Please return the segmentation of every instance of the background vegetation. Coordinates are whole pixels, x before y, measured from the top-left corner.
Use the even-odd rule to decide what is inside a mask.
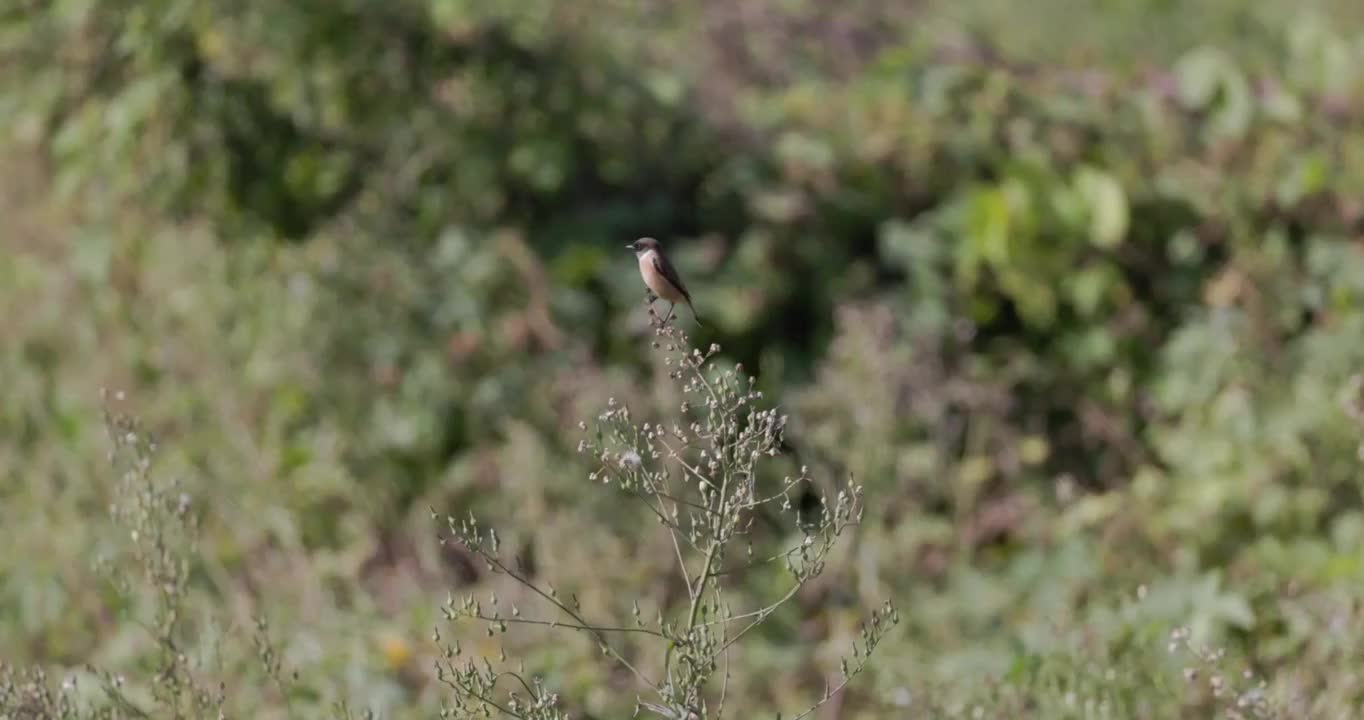
[[[576,426],[617,398],[645,417],[675,417],[624,243],[646,233],[667,242],[711,324],[695,336],[758,376],[759,388],[788,412],[788,464],[831,482],[851,473],[865,488],[869,512],[818,583],[802,592],[737,660],[730,698],[740,717],[801,709],[819,694],[865,612],[893,596],[901,617],[868,670],[823,717],[1207,717],[1212,711],[1331,719],[1363,715],[1364,556],[1361,387],[1349,381],[1364,365],[1364,13],[1357,3],[1122,0],[785,1],[367,0],[19,0],[0,12],[0,234],[0,665],[0,714],[125,696],[126,706],[245,716],[431,716],[449,692],[435,681],[431,635],[447,593],[501,586],[455,544],[440,544],[429,512],[480,515],[513,551],[599,616],[680,602],[664,580],[671,551],[610,493],[588,486]],[[523,631],[506,640],[579,717],[625,717],[637,691],[588,641]],[[142,427],[106,422],[101,406],[142,418]]]

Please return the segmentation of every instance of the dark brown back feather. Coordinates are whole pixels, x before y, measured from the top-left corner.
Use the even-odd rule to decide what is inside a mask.
[[[689,292],[679,275],[667,258],[659,252],[655,252],[653,256],[653,261],[655,269],[674,286],[681,291],[689,304],[692,302]]]

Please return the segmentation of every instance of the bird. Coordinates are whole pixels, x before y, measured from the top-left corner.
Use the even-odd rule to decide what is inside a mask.
[[[695,309],[689,292],[677,271],[663,252],[659,241],[651,237],[642,237],[625,247],[635,252],[641,276],[649,292],[649,301],[651,305],[657,298],[670,301],[669,312],[662,322],[667,323],[672,317],[676,304],[685,302],[691,311],[698,325],[705,326]]]

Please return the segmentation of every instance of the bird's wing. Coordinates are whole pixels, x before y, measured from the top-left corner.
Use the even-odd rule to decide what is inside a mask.
[[[654,253],[653,258],[654,268],[670,283],[679,290],[686,299],[688,303],[691,303],[691,298],[688,290],[677,272],[667,258],[658,253]]]

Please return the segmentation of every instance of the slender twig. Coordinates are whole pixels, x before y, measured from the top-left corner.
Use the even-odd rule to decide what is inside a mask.
[[[716,720],[722,720],[730,678],[730,654],[727,648],[723,654],[723,673],[722,685],[717,708]]]
[[[717,570],[712,573],[712,577],[720,577],[774,562],[791,556],[797,554],[805,545],[802,543],[782,552],[756,560],[751,560],[746,563],[723,569]]]
[[[646,628],[641,628],[583,625],[571,623],[514,617],[497,617],[480,614],[472,614],[465,617],[490,622],[505,622],[518,624],[536,625],[602,633],[632,633],[645,634],[660,637],[666,637],[662,633]]]
[[[791,720],[802,720],[808,717],[831,699],[835,695],[842,691],[848,684],[854,676],[861,672],[862,666],[859,665],[855,670],[848,673],[836,686],[830,687],[826,685],[826,689],[823,698],[795,717]]]
[[[762,610],[755,613],[747,613],[744,617],[757,615],[757,619],[746,626],[730,639],[723,643],[720,653],[726,650],[756,626],[764,621],[766,617],[792,598],[804,585],[804,581],[797,581],[783,597]],[[825,544],[816,553],[812,562],[817,563],[822,561],[831,545]],[[730,621],[741,618],[729,618]]]
[[[458,684],[450,679],[459,675],[458,671],[453,667],[453,663],[447,662],[447,671],[438,673],[438,680],[457,692],[469,695],[481,702],[491,706],[510,717],[524,720],[524,716],[511,710],[503,705],[472,688]],[[493,680],[494,685],[499,676],[494,675]]]
[[[493,676],[494,685],[502,676],[509,676],[517,680],[527,692],[533,697],[538,697],[538,694],[532,687],[519,673],[510,670],[497,673]]]
[[[708,486],[713,486],[713,481],[697,469],[688,463],[682,458],[681,454],[666,442],[661,440],[660,443],[669,453],[669,458],[674,460],[682,467],[697,478],[698,481],[703,483]],[[710,507],[702,505],[695,505],[699,509],[704,509],[709,512],[714,512]],[[689,505],[694,505],[693,503],[685,503]]]
[[[657,684],[645,675],[613,648],[610,645],[605,635],[583,619],[580,615],[553,596],[539,588],[536,584],[525,578],[509,568],[494,555],[479,548],[478,553],[502,572],[528,588],[567,614],[594,635],[604,650],[623,666],[629,670],[640,680],[651,687],[658,688]]]
[[[667,528],[674,549],[680,572],[690,598],[694,598],[693,592],[690,582],[690,577],[686,563],[681,551],[680,544],[678,540],[679,529],[670,521],[664,520],[664,524]],[[660,491],[649,475],[644,475],[652,493],[661,498],[668,497]],[[694,547],[689,538],[682,538]],[[676,512],[676,505],[678,501],[674,499],[674,512]],[[685,503],[691,505],[693,503]]]
[[[698,613],[706,584],[709,580],[709,570],[720,542],[713,540],[708,547],[702,570],[698,577],[696,591],[692,594],[683,637],[690,638],[691,632],[696,626],[696,617]],[[665,651],[664,668],[665,676],[670,677],[671,663],[671,658],[676,642],[672,642]]]

